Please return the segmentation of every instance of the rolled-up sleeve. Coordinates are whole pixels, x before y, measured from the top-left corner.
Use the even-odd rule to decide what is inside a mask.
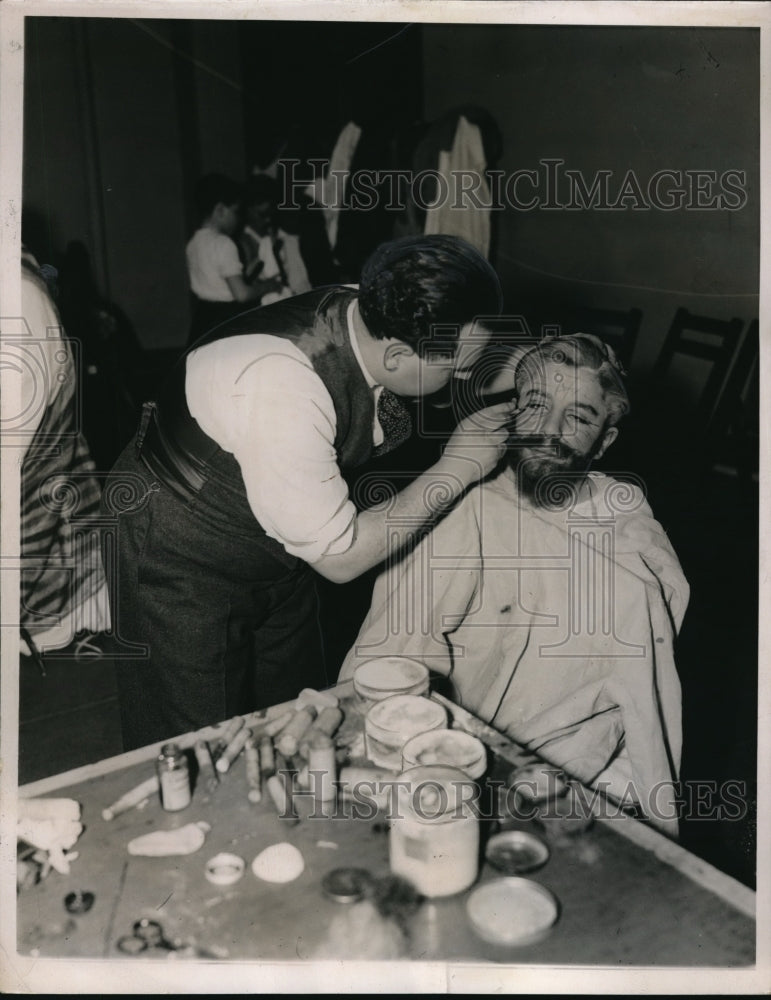
[[[285,355],[263,357],[248,369],[238,381],[234,401],[241,431],[233,441],[233,452],[241,467],[249,503],[257,519],[268,535],[281,542],[289,553],[311,564],[327,554],[338,554],[347,550],[353,539],[356,511],[339,468],[334,442],[336,427],[334,406],[328,391],[314,371],[301,362]]]

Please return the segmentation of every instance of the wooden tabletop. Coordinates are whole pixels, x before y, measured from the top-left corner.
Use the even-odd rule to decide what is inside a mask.
[[[18,895],[17,946],[19,955],[97,959],[123,958],[116,945],[141,917],[161,922],[166,939],[191,947],[196,961],[302,961],[341,958],[403,958],[415,961],[472,961],[548,965],[749,967],[755,959],[754,893],[642,824],[625,816],[597,818],[579,834],[570,836],[558,824],[519,819],[515,825],[541,837],[551,849],[547,864],[527,877],[551,890],[559,902],[559,919],[542,942],[504,950],[481,941],[470,925],[465,906],[470,890],[449,898],[395,902],[384,925],[376,915],[327,897],[321,881],[333,868],[362,867],[388,887],[388,824],[382,813],[354,819],[344,808],[330,818],[312,817],[313,803],[307,795],[296,800],[299,824],[280,818],[269,795],[257,805],[248,801],[243,754],[211,795],[196,787],[190,806],[177,813],[164,812],[156,795],[141,809],[134,808],[106,822],[101,811],[152,773],[157,745],[22,787],[21,796],[71,797],[80,803],[84,830],[75,847],[79,854],[66,877],[52,870],[38,885]],[[167,857],[130,856],[126,844],[138,835],[201,821],[211,826],[202,848],[191,855]],[[455,726],[481,737],[491,750],[491,775],[504,775],[528,757],[520,747],[435,694],[449,710]],[[254,877],[250,863],[266,846],[288,841],[301,851],[305,866],[301,875],[290,883],[272,884]],[[235,884],[220,887],[205,879],[205,862],[220,852],[234,853],[245,860],[245,875]],[[93,892],[94,904],[87,913],[69,914],[64,906],[65,896],[72,891]],[[349,685],[339,688],[348,729],[361,725],[361,713]],[[212,727],[178,741],[189,748],[198,738],[212,739],[221,727]],[[500,877],[485,861],[475,886]],[[496,826],[486,819],[481,825],[483,842]],[[143,959],[166,961],[167,952],[144,953]],[[263,716],[247,716],[247,724],[260,724]],[[284,707],[269,710],[268,719],[278,716]]]

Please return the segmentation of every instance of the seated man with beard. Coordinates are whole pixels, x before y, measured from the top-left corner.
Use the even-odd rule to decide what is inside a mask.
[[[513,374],[518,405],[503,469],[469,491],[435,529],[404,556],[393,561],[377,580],[370,611],[342,667],[340,679],[350,678],[358,664],[383,655],[411,655],[448,679],[455,699],[474,714],[576,778],[634,807],[670,836],[676,836],[675,791],[681,753],[681,698],[672,648],[687,606],[689,588],[667,536],[637,486],[589,469],[618,436],[617,423],[630,407],[613,351],[594,336],[580,334],[543,340],[521,356]]]

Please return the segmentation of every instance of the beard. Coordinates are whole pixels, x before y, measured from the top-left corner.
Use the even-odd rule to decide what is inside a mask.
[[[527,446],[509,445],[506,458],[509,467],[514,471],[519,492],[537,507],[554,510],[568,509],[575,503],[598,446],[587,453],[577,451],[559,440],[546,439]]]

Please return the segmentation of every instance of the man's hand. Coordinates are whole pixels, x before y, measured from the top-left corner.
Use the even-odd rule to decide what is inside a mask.
[[[387,511],[375,509],[361,511],[357,516],[354,541],[346,552],[335,555],[326,555],[312,564],[313,568],[324,577],[338,583],[350,581],[395,553],[396,535],[388,530],[388,520],[395,524],[409,524],[414,531],[440,517],[468,487],[486,476],[498,463],[504,454],[510,430],[509,425],[518,411],[514,403],[508,402],[490,407],[473,414],[461,421],[449,442],[441,459],[397,494]],[[397,538],[403,540],[404,531],[400,531]]]
[[[254,257],[247,265],[244,272],[247,281],[252,281],[257,278],[264,268],[264,262],[258,257]]]
[[[453,462],[453,471],[469,484],[485,476],[492,471],[504,456],[512,422],[519,410],[515,402],[506,402],[485,408],[469,415],[459,423],[447,444],[438,466]]]
[[[254,287],[258,290],[261,297],[271,292],[280,292],[283,286],[280,276],[277,275],[267,279],[261,279],[254,282]]]

